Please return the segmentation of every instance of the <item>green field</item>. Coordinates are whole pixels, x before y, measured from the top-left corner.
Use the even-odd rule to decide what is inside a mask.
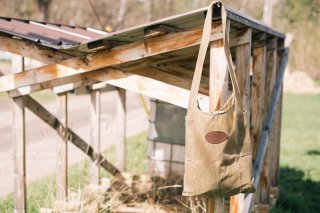
[[[281,163],[280,180],[280,196],[276,206],[271,212],[320,212],[320,94],[314,95],[285,94],[283,100],[283,111],[280,165]],[[28,212],[38,212],[40,207],[50,207],[55,197],[55,185],[54,176],[51,176],[35,182],[28,186]],[[146,134],[144,133],[128,140],[127,152],[128,154],[127,169],[136,173],[142,173],[144,170],[144,163],[147,147]],[[69,184],[71,191],[76,191],[87,184],[88,177],[88,161],[85,161],[70,168]],[[0,212],[13,212],[13,195],[9,195],[6,199],[0,199]],[[105,153],[113,162],[115,158],[113,148],[112,148]],[[101,176],[108,176],[104,171]]]
[[[285,94],[283,101],[283,113],[281,139],[281,152],[280,163],[281,167],[280,174],[280,181],[281,193],[276,206],[272,212],[320,212],[320,94],[314,95],[290,94]]]

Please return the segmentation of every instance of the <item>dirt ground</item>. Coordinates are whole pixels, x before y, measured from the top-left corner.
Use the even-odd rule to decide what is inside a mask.
[[[49,175],[54,173],[56,169],[56,141],[60,139],[54,131],[31,112],[26,110],[26,166],[26,178],[28,183]],[[0,197],[5,195],[13,191],[14,177],[13,167],[12,124],[12,100],[2,94],[0,97]],[[101,149],[104,150],[109,146],[117,143],[120,139],[119,131],[121,124],[117,119],[116,114],[116,98],[118,97],[116,92],[102,93],[101,116],[101,134],[102,138]],[[79,135],[88,142],[90,138],[89,125],[89,113],[90,99],[89,95],[69,95],[69,126]],[[126,128],[127,138],[147,130],[148,126],[148,117],[143,107],[137,94],[133,93],[127,92],[127,124]],[[69,142],[68,164],[72,165],[85,159],[85,155],[80,150]],[[51,100],[52,101],[41,102],[51,113],[56,114],[57,107],[57,101]]]
[[[320,93],[320,89],[315,83],[311,77],[306,74],[308,73],[301,71],[295,71],[289,72],[291,71],[286,70],[284,77],[284,92],[289,93],[310,93],[308,94]]]

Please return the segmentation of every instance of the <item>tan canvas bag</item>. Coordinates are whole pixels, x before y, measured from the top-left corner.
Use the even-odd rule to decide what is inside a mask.
[[[224,47],[226,56],[228,63],[228,68],[233,88],[233,93],[221,109],[210,114],[201,111],[198,106],[197,98],[205,57],[209,43],[212,23],[212,3],[208,10],[204,26],[201,43],[192,84],[188,109],[186,119],[186,140],[185,163],[184,188],[183,195],[188,196],[200,195],[205,193],[210,196],[230,196],[240,193],[253,192],[254,190],[252,183],[252,151],[246,114],[243,110],[242,101],[229,48],[229,29],[226,29],[226,12],[223,6],[221,7],[222,19],[222,23],[224,31]]]

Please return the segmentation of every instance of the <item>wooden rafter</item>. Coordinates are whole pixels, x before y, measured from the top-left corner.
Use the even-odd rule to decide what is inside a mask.
[[[136,71],[137,74],[131,72],[127,72],[112,68],[108,68],[104,71],[97,71],[91,72],[86,74],[87,77],[98,81],[102,81],[108,84],[138,93],[154,98],[179,106],[187,109],[189,97],[190,92],[191,82],[184,80],[173,75],[165,74],[158,71],[153,71],[152,68],[148,68],[141,70]],[[208,106],[208,96],[199,94],[200,99],[199,102],[200,106]],[[189,89],[186,89],[166,83],[165,82],[174,83]]]

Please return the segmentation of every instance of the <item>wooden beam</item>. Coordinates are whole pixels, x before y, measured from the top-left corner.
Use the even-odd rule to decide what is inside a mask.
[[[51,49],[40,46],[39,47],[36,43],[14,38],[1,35],[0,36],[0,50],[8,52],[19,55],[25,57],[40,61],[46,64],[59,63],[57,62],[65,60],[75,57],[73,56],[68,54],[55,51]]]
[[[57,184],[56,199],[60,201],[65,201],[67,200],[68,182],[68,147],[68,132],[62,131],[67,129],[68,127],[68,97],[67,93],[63,93],[58,95],[58,103],[59,101],[57,116],[60,122],[61,126],[59,126],[62,138],[57,140],[57,171],[56,178]]]
[[[100,116],[101,112],[100,109],[101,105],[100,101],[101,99],[100,90],[92,90],[90,93],[91,102],[90,109],[90,119],[91,123],[90,127],[91,145],[94,150],[98,153],[100,154]],[[90,170],[89,175],[90,173],[90,183],[96,185],[100,184],[100,177],[99,162],[97,161],[93,161],[95,162],[91,162]]]
[[[7,75],[0,78],[0,92],[8,91],[27,86],[46,82],[76,75],[105,67],[115,66],[123,63],[137,60],[165,53],[172,51],[194,46],[199,45],[201,40],[202,28],[198,28],[187,31],[178,33],[174,33],[142,41],[135,42],[127,45],[123,45],[110,50],[105,50],[98,53],[89,54],[84,57],[76,58],[65,60],[57,64],[53,64],[38,68],[29,70],[22,74]],[[210,40],[222,39],[222,33],[221,24],[214,24],[212,31]]]
[[[190,91],[176,86],[170,85],[161,81],[146,77],[137,75],[134,75],[127,72],[111,68],[109,68],[103,72],[99,72],[95,71],[86,74],[87,77],[95,80],[104,82],[108,84],[138,93],[144,95],[164,101],[187,109],[189,99]],[[208,96],[203,95],[199,94],[200,99],[199,102],[200,106],[208,107],[209,103]],[[153,72],[152,77],[156,77],[154,76],[160,73]]]
[[[117,166],[121,171],[125,171],[126,161],[126,90],[124,89],[118,88],[117,108],[117,118],[119,122],[118,130],[119,132],[119,141],[117,144],[116,150],[117,156]]]
[[[13,150],[14,172],[14,212],[21,213],[27,212],[26,211],[26,161],[25,163],[26,158],[25,154],[26,148],[26,138],[25,133],[26,135],[25,114],[25,108],[24,103],[22,98],[15,98],[13,104]],[[24,70],[24,58],[15,54],[12,59],[12,72],[16,73]]]

